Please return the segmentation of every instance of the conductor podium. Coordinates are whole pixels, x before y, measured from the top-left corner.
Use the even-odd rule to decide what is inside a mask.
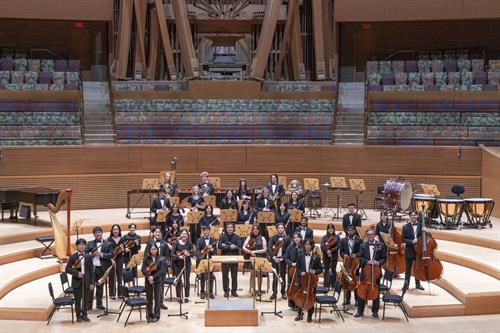
[[[206,327],[227,326],[258,326],[259,319],[259,315],[258,311],[255,307],[255,298],[245,299],[241,297],[233,300],[224,299],[208,300],[208,305],[204,315]],[[241,263],[245,262],[243,256],[213,256],[210,260],[211,263]]]

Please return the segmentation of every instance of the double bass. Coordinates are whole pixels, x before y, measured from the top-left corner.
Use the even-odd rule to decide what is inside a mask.
[[[358,269],[360,263],[359,258],[355,257],[353,258],[349,255],[345,255],[343,259],[343,265],[342,284],[342,288],[345,290],[351,291],[357,288],[359,283],[359,279],[356,273]]]
[[[387,260],[384,264],[384,269],[392,271],[396,274],[400,274],[405,272],[406,264],[406,260],[404,254],[404,247],[401,245],[403,244],[401,231],[394,227],[394,223],[392,221],[391,230],[392,232],[389,233],[393,240],[393,242],[396,247],[387,246]]]
[[[363,269],[363,277],[356,291],[359,298],[366,300],[376,300],[379,296],[379,287],[377,282],[381,276],[381,269],[379,265],[372,264],[366,263]],[[376,243],[374,249],[373,258],[375,258],[377,252],[381,250],[382,246],[380,243]]]
[[[415,245],[416,258],[412,268],[412,275],[417,279],[421,281],[431,281],[440,279],[443,273],[443,266],[439,259],[435,258],[435,252],[437,248],[437,243],[430,233],[426,231],[422,231],[420,236],[417,238],[417,242]],[[420,213],[420,218],[423,227],[425,224],[425,214],[423,209]]]

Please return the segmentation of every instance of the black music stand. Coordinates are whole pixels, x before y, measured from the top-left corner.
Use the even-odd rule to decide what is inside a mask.
[[[108,281],[110,273],[113,267],[113,265],[111,265],[105,272],[103,276],[100,280],[98,284],[100,285],[104,283],[105,285],[105,301],[106,305],[105,308],[104,313],[101,314],[96,317],[98,318],[109,315],[114,314],[119,315],[120,313],[121,312],[113,311],[109,311],[108,294]]]
[[[317,200],[321,200],[321,194],[315,190],[310,190],[308,194],[309,201],[310,207],[308,208],[309,210],[309,218],[312,219],[320,218],[322,216],[321,215],[318,210]]]
[[[274,310],[272,311],[265,311],[261,312],[261,316],[268,314],[272,314],[280,318],[283,318],[282,311],[277,311],[277,297],[278,299],[277,295],[274,299]],[[274,276],[278,278],[278,281],[281,285],[283,282],[281,278],[274,268],[272,268],[272,272],[274,275]]]
[[[183,275],[185,271],[186,267],[185,260],[184,262],[184,266],[181,271],[175,279],[173,285],[174,286],[176,287],[178,283],[181,283],[182,288],[181,289],[181,293],[179,301],[179,313],[175,314],[168,314],[168,317],[180,317],[187,320],[188,318],[188,312],[184,312],[182,311],[182,307],[184,296],[184,286],[182,282],[183,279],[184,281]]]

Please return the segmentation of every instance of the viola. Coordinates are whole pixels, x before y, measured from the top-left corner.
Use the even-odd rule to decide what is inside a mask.
[[[246,249],[252,251],[250,250],[254,250],[256,246],[256,242],[255,238],[250,238],[250,239],[246,246]]]
[[[379,295],[379,288],[377,282],[381,276],[381,270],[380,266],[375,264],[367,263],[363,269],[363,277],[357,289],[357,294],[361,299],[368,300],[375,300]],[[373,257],[375,258],[377,252],[381,250],[381,243],[375,246]]]
[[[421,235],[417,238],[417,242],[415,245],[416,258],[412,268],[412,273],[419,281],[431,281],[440,279],[443,273],[443,266],[440,260],[435,257],[435,252],[437,249],[437,243],[430,233],[426,231],[422,231]],[[422,225],[424,225],[424,220],[425,218],[423,209],[421,213]]]
[[[126,241],[125,244],[125,248],[130,249],[134,247],[136,245],[135,240],[131,239],[130,239]]]
[[[76,270],[80,270],[81,268],[81,261],[84,260],[84,256],[82,256],[82,257],[75,261],[75,262],[72,266],[72,268]]]
[[[357,288],[359,283],[359,279],[356,273],[359,266],[359,258],[356,257],[352,258],[348,255],[344,256],[343,265],[345,272],[342,279],[343,289],[348,289],[346,290],[351,291]]]
[[[282,250],[283,244],[283,240],[278,240],[272,247],[272,251],[274,256],[276,256],[278,253],[281,248]]]
[[[189,251],[186,249],[179,249],[181,250],[177,250],[176,253],[177,256],[184,256],[186,257],[190,255]]]
[[[153,261],[153,262],[149,264],[146,268],[146,271],[150,274],[154,273],[157,269],[157,263]]]

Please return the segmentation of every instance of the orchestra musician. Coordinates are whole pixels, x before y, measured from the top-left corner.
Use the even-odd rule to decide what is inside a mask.
[[[150,220],[151,225],[157,225],[157,217],[158,213],[160,210],[164,210],[168,212],[170,209],[170,203],[166,192],[164,187],[160,186],[159,190],[158,195],[153,201],[151,205],[150,212],[154,213],[154,217]]]
[[[209,228],[219,225],[219,221],[218,217],[213,214],[213,208],[209,203],[206,207],[204,216],[199,220],[197,230],[202,230],[203,227],[206,226]],[[198,236],[197,234],[193,239],[194,242],[197,242]]]
[[[200,189],[198,185],[196,185],[192,187],[192,195],[187,198],[187,202],[189,203],[191,212],[192,211],[196,211],[203,210],[205,209],[204,200],[200,193]]]
[[[211,258],[216,252],[216,239],[210,236],[210,228],[205,225],[202,228],[202,237],[199,238],[196,245],[195,253],[196,261],[197,267],[201,261],[201,260]],[[205,290],[206,280],[206,273],[200,273],[200,298],[205,300],[206,294]],[[214,292],[214,285],[215,277],[213,272],[209,272],[210,280],[209,279],[210,286],[208,290],[210,291],[209,297],[213,299],[214,297],[213,290]],[[202,255],[202,252],[207,248],[208,250],[205,255]]]
[[[293,209],[300,210],[303,212],[305,211],[304,204],[304,200],[299,199],[299,194],[297,191],[293,191],[291,194],[290,199],[287,205],[288,210]]]
[[[274,203],[271,199],[270,192],[268,188],[263,188],[259,197],[256,202],[256,210],[259,211],[270,211],[275,209]]]
[[[382,267],[386,260],[386,252],[385,248],[383,244],[375,241],[375,231],[371,229],[366,232],[368,241],[361,244],[359,249],[360,269],[360,280],[363,280],[364,268],[366,264],[372,264],[377,266]],[[358,306],[357,313],[354,314],[354,317],[364,317],[364,309],[367,301],[359,297],[358,298]],[[372,302],[372,315],[374,318],[378,318],[378,313],[380,302],[380,298],[378,295]],[[379,286],[380,282],[381,276],[376,280],[376,285]]]
[[[358,257],[359,253],[359,249],[361,244],[361,240],[357,235],[354,226],[349,226],[347,229],[346,237],[341,239],[340,250],[340,255],[343,259],[345,256],[349,256],[352,258]],[[347,305],[351,304],[351,292],[347,290],[344,290],[345,296],[344,300],[343,305]],[[356,293],[354,293],[355,299],[355,304],[358,305],[358,297]]]
[[[162,232],[161,227],[157,226],[152,229],[153,238],[148,241],[144,253],[146,254],[150,252],[150,248],[154,245],[158,250],[157,254],[162,260],[165,267],[162,272],[163,276],[163,282],[165,278],[167,270],[166,269],[167,262],[167,258],[170,258],[170,250],[167,243],[163,240],[162,236]],[[164,283],[162,283],[160,287],[161,289],[161,303],[160,305],[161,309],[167,310],[169,308],[163,303],[164,291]]]
[[[274,173],[270,175],[270,182],[268,183],[266,187],[269,191],[272,200],[275,201],[281,197],[285,192],[283,185],[279,182],[278,174]]]
[[[242,248],[242,251],[251,257],[256,257],[265,258],[267,251],[267,244],[266,240],[262,235],[261,227],[257,223],[251,226],[251,231],[250,235],[246,238]],[[254,270],[252,270],[250,278],[251,280],[251,288],[254,289],[255,283],[255,278]],[[257,295],[260,295],[261,290],[262,278],[260,275],[258,278],[258,284]]]
[[[116,291],[118,288],[118,297],[121,298],[122,296],[119,287],[122,283],[123,259],[123,252],[115,255],[116,248],[120,247],[124,251],[123,239],[120,226],[118,224],[114,224],[111,228],[110,235],[107,240],[111,245],[112,250],[114,259],[114,266],[110,273],[108,281],[110,298],[115,301],[116,297]]]
[[[244,178],[240,179],[238,189],[236,192],[237,201],[238,200],[246,200],[246,199],[250,200],[251,198],[251,191],[248,189],[247,182]]]
[[[113,255],[112,244],[103,239],[103,231],[101,227],[97,226],[93,228],[93,234],[95,239],[87,243],[85,253],[91,255],[94,268],[94,277],[93,281],[98,282],[103,277],[104,273],[111,264],[111,260]],[[104,283],[95,287],[96,308],[100,310],[105,310],[102,301]],[[94,294],[92,291],[88,296],[87,310],[92,309]]]
[[[167,233],[164,238],[170,251],[169,253],[170,253],[173,247],[173,246],[179,237],[182,230],[180,224],[178,224],[176,220],[173,220],[172,226],[169,228]],[[175,241],[172,240],[175,239]]]
[[[377,224],[375,230],[375,232],[377,240],[385,245],[384,241],[381,235],[379,234],[384,233],[390,234],[392,226],[392,224],[389,220],[387,211],[383,210],[380,213],[380,220]],[[393,239],[394,239],[394,235],[390,235]]]
[[[204,171],[200,173],[201,181],[198,185],[200,189],[203,196],[210,195],[214,195],[215,193],[215,189],[213,184],[209,182],[208,175],[209,177],[208,171]]]
[[[335,233],[335,226],[331,223],[327,225],[327,230],[326,234],[322,238],[320,244],[320,248],[323,255],[323,261],[325,277],[324,281],[330,281],[330,279],[326,277],[327,273],[330,277],[336,277],[336,270],[338,259],[338,254],[340,246],[341,241],[340,236]],[[333,243],[332,247],[327,246],[329,243]]]
[[[145,286],[147,303],[147,322],[157,322],[160,318],[160,309],[163,305],[163,290],[165,271],[164,257],[159,254],[160,250],[154,241],[148,244],[147,250],[145,250],[145,254],[141,269],[145,279]]]
[[[168,198],[173,197],[175,196],[176,190],[177,185],[176,184],[172,178],[172,174],[169,170],[163,174],[163,179],[161,184],[165,189]]]
[[[288,213],[287,206],[285,203],[280,203],[278,210],[275,215],[275,224],[276,226],[280,223],[288,227],[290,224],[290,214]]]
[[[220,238],[218,243],[218,247],[221,251],[221,255],[226,256],[235,256],[240,254],[241,249],[242,245],[240,237],[234,233],[234,223],[227,223],[225,228],[225,232]],[[238,263],[222,263],[222,273],[223,283],[224,297],[229,297],[229,293],[234,297],[238,297],[237,290],[238,284],[237,277],[238,267]],[[231,273],[231,289],[229,286],[229,273]]]
[[[275,270],[279,275],[282,281],[280,290],[282,299],[287,300],[286,291],[286,279],[287,267],[286,262],[284,258],[286,251],[291,242],[290,238],[285,234],[285,228],[283,223],[279,223],[276,225],[277,233],[269,240],[268,253],[269,260]],[[276,298],[277,294],[278,278],[273,274],[273,283],[272,287],[273,292],[270,298],[272,300]]]
[[[235,198],[234,199],[234,194],[232,190],[230,188],[228,191],[227,189],[225,196],[221,201],[220,205],[220,209],[238,209],[238,204]]]
[[[285,261],[287,265],[287,271],[289,272],[291,267],[296,267],[297,258],[299,254],[303,252],[302,235],[301,237],[300,233],[295,232],[292,236],[292,243],[288,246],[284,256]],[[290,298],[288,298],[288,306],[293,310],[297,310],[294,301]],[[295,282],[291,281],[293,277],[288,273],[288,286]]]
[[[127,266],[133,256],[139,253],[139,251],[141,248],[141,237],[136,232],[137,227],[135,223],[130,223],[128,226],[129,232],[123,236],[124,241],[122,242],[125,244],[132,244],[129,246],[125,246],[125,251],[123,257],[124,265]],[[134,277],[137,277],[137,267],[133,267],[132,272]]]
[[[242,206],[237,215],[237,224],[253,224],[255,217],[255,211],[250,208],[250,201],[247,199],[245,199],[242,204]]]
[[[362,226],[361,225],[361,220],[362,216],[356,212],[356,207],[354,203],[349,203],[347,206],[348,212],[343,216],[343,220],[342,223],[344,232],[347,234],[347,231],[348,227],[353,226],[356,233],[357,235],[356,227]]]
[[[75,301],[76,322],[80,322],[84,321],[89,322],[90,320],[87,315],[87,310],[88,298],[93,291],[95,283],[93,269],[92,256],[88,254],[85,254],[85,250],[87,243],[85,239],[81,238],[76,241],[76,252],[71,255],[68,260],[65,271],[68,274],[72,275],[72,281],[71,286],[73,289],[73,294]]]
[[[179,205],[178,205],[174,203],[171,207],[171,210],[166,219],[165,229],[163,231],[165,236],[173,226],[174,222],[180,227],[184,226],[184,218],[179,209]]]
[[[313,253],[313,251],[315,244],[313,239],[306,239],[304,242],[304,252],[300,253],[297,257],[297,261],[296,266],[297,270],[295,283],[300,285],[300,277],[308,273],[317,275],[322,273],[323,269],[320,256]],[[299,321],[303,319],[303,312],[302,308],[297,308],[297,315],[294,320]],[[314,312],[314,306],[307,311],[307,322],[312,322],[312,316]]]
[[[420,237],[422,233],[426,231],[426,228],[422,221],[418,220],[418,215],[416,211],[411,211],[409,215],[410,219],[407,224],[404,225],[402,229],[402,240],[405,245],[405,252],[404,252],[406,260],[405,282],[405,286],[404,288],[408,289],[410,281],[412,269],[413,264],[416,258],[415,245],[417,242],[418,237]],[[421,285],[419,280],[415,278],[416,289],[423,290],[425,288]]]
[[[176,288],[176,295],[180,302],[184,302],[185,303],[189,302],[190,288],[191,262],[191,257],[193,253],[194,249],[193,245],[189,239],[189,235],[188,231],[184,230],[180,233],[180,237],[177,241],[173,247],[171,255],[172,259],[173,273],[177,278],[181,272],[184,268],[182,279],[183,277],[183,283],[177,283]],[[184,286],[184,300],[182,300],[182,289]]]
[[[297,233],[301,234],[302,238],[304,241],[308,239],[313,239],[313,229],[309,228],[308,225],[308,218],[305,216],[304,215],[301,219],[300,226],[295,229],[295,232],[299,232]]]

